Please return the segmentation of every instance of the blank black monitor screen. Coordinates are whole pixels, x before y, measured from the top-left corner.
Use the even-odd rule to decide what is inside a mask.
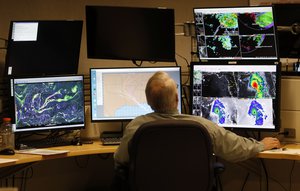
[[[251,60],[255,59],[274,60],[278,60],[275,30],[273,14],[273,9],[270,5],[266,7],[237,7],[215,8],[195,8],[194,11],[195,25],[198,51],[200,60]]]
[[[299,15],[300,9],[300,4],[296,4],[294,3],[292,4],[275,4],[273,5],[277,26],[277,30],[279,53],[280,58],[300,58],[300,13]]]
[[[76,74],[78,70],[79,57],[81,41],[83,21],[66,20],[66,21],[59,20],[37,21],[33,20],[31,21],[13,21],[11,22],[9,38],[7,51],[5,72],[5,76],[17,77],[22,76],[45,75]]]
[[[280,103],[279,99],[280,93],[280,68],[279,64],[245,64],[230,65],[228,64],[215,64],[213,65],[208,64],[204,65],[196,64],[192,65],[192,75],[191,73],[192,86],[191,90],[192,100],[191,111],[193,115],[201,116],[214,122],[226,128],[235,129],[249,129],[254,130],[279,131],[280,121],[279,113],[280,109]]]
[[[84,89],[83,76],[79,75],[74,76],[63,76],[49,77],[17,78],[11,79],[11,91],[14,102],[14,122],[13,126],[14,132],[34,131],[68,129],[79,129],[84,128],[85,120],[84,114],[85,110],[84,101]]]
[[[175,34],[174,9],[158,8],[119,7],[101,6],[86,6],[86,19],[87,41],[87,54],[88,58],[97,59],[108,59],[142,61],[175,61]]]
[[[91,109],[92,121],[128,120],[131,120],[137,116],[153,112],[152,108],[147,104],[145,90],[147,82],[154,73],[158,71],[163,71],[168,73],[175,81],[178,85],[178,92],[179,98],[178,109],[181,113],[181,80],[180,67],[159,67],[155,68],[101,68],[94,68],[90,69],[91,83]]]

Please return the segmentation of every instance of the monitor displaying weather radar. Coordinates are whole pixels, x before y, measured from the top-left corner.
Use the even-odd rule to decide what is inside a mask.
[[[243,129],[275,131],[279,131],[280,121],[280,68],[279,64],[258,63],[255,61],[254,63],[244,64],[233,64],[235,65],[214,63],[208,64],[192,64],[191,69],[191,80],[192,84],[191,89],[191,114],[204,117],[226,128],[233,129]]]
[[[272,6],[263,6],[261,7],[237,7],[215,8],[194,8],[194,14],[196,35],[199,60],[278,60],[278,54],[276,42],[276,32]]]

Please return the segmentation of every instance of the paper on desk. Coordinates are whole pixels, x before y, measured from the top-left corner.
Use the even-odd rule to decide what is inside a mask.
[[[4,158],[0,158],[0,164],[10,163],[15,162],[19,159],[10,159]]]
[[[300,155],[300,149],[284,149],[286,150],[280,149],[276,149],[272,150],[269,150],[261,152],[263,153],[278,154],[283,154],[296,155]]]
[[[62,154],[67,153],[70,151],[68,150],[59,150],[43,149],[27,149],[23,150],[19,150],[15,152],[23,154],[29,154],[44,155],[51,155]]]

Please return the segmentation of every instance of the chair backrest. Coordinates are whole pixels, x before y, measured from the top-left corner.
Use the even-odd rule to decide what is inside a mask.
[[[136,132],[129,145],[129,154],[130,158],[129,173],[129,186],[131,191],[186,191],[207,191],[212,189],[214,173],[213,170],[213,155],[211,141],[210,137],[206,129],[200,124],[194,121],[182,120],[161,120],[146,123],[141,126]]]

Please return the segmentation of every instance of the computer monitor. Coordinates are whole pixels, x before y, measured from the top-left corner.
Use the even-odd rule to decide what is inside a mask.
[[[277,4],[273,4],[275,17],[277,25],[277,32],[279,47],[279,57],[282,58],[300,58],[300,15],[298,14],[300,10],[300,4],[295,3],[285,4],[279,3]]]
[[[191,111],[192,115],[201,116],[212,121],[225,128],[232,129],[237,129],[261,131],[279,131],[280,125],[280,64],[268,63],[267,61],[258,64],[256,60],[254,63],[240,64],[220,64],[216,63],[212,64],[192,64],[191,69]]]
[[[86,6],[87,54],[88,58],[95,59],[110,59],[121,60],[144,61],[156,61],[171,62],[175,61],[175,32],[174,9],[164,8],[152,8],[130,7],[106,6]]]
[[[137,116],[149,113],[153,111],[146,101],[145,88],[148,80],[156,71],[165,71],[175,80],[178,85],[178,92],[179,98],[178,109],[181,113],[181,71],[180,67],[158,67],[154,68],[90,68],[91,86],[91,121],[98,121],[131,120]]]
[[[262,6],[260,7],[237,7],[215,8],[194,8],[195,27],[199,59],[202,60],[273,60],[278,60],[277,46],[276,43],[276,32],[272,6]]]
[[[11,97],[13,100],[14,112],[13,129],[15,133],[57,130],[80,129],[84,128],[85,120],[84,90],[83,75],[73,75],[71,76],[36,77],[16,78],[11,79]]]
[[[77,74],[81,41],[83,21],[81,20],[30,20],[26,21],[11,21],[8,43],[4,76],[12,78],[14,77],[29,76],[72,74]]]

